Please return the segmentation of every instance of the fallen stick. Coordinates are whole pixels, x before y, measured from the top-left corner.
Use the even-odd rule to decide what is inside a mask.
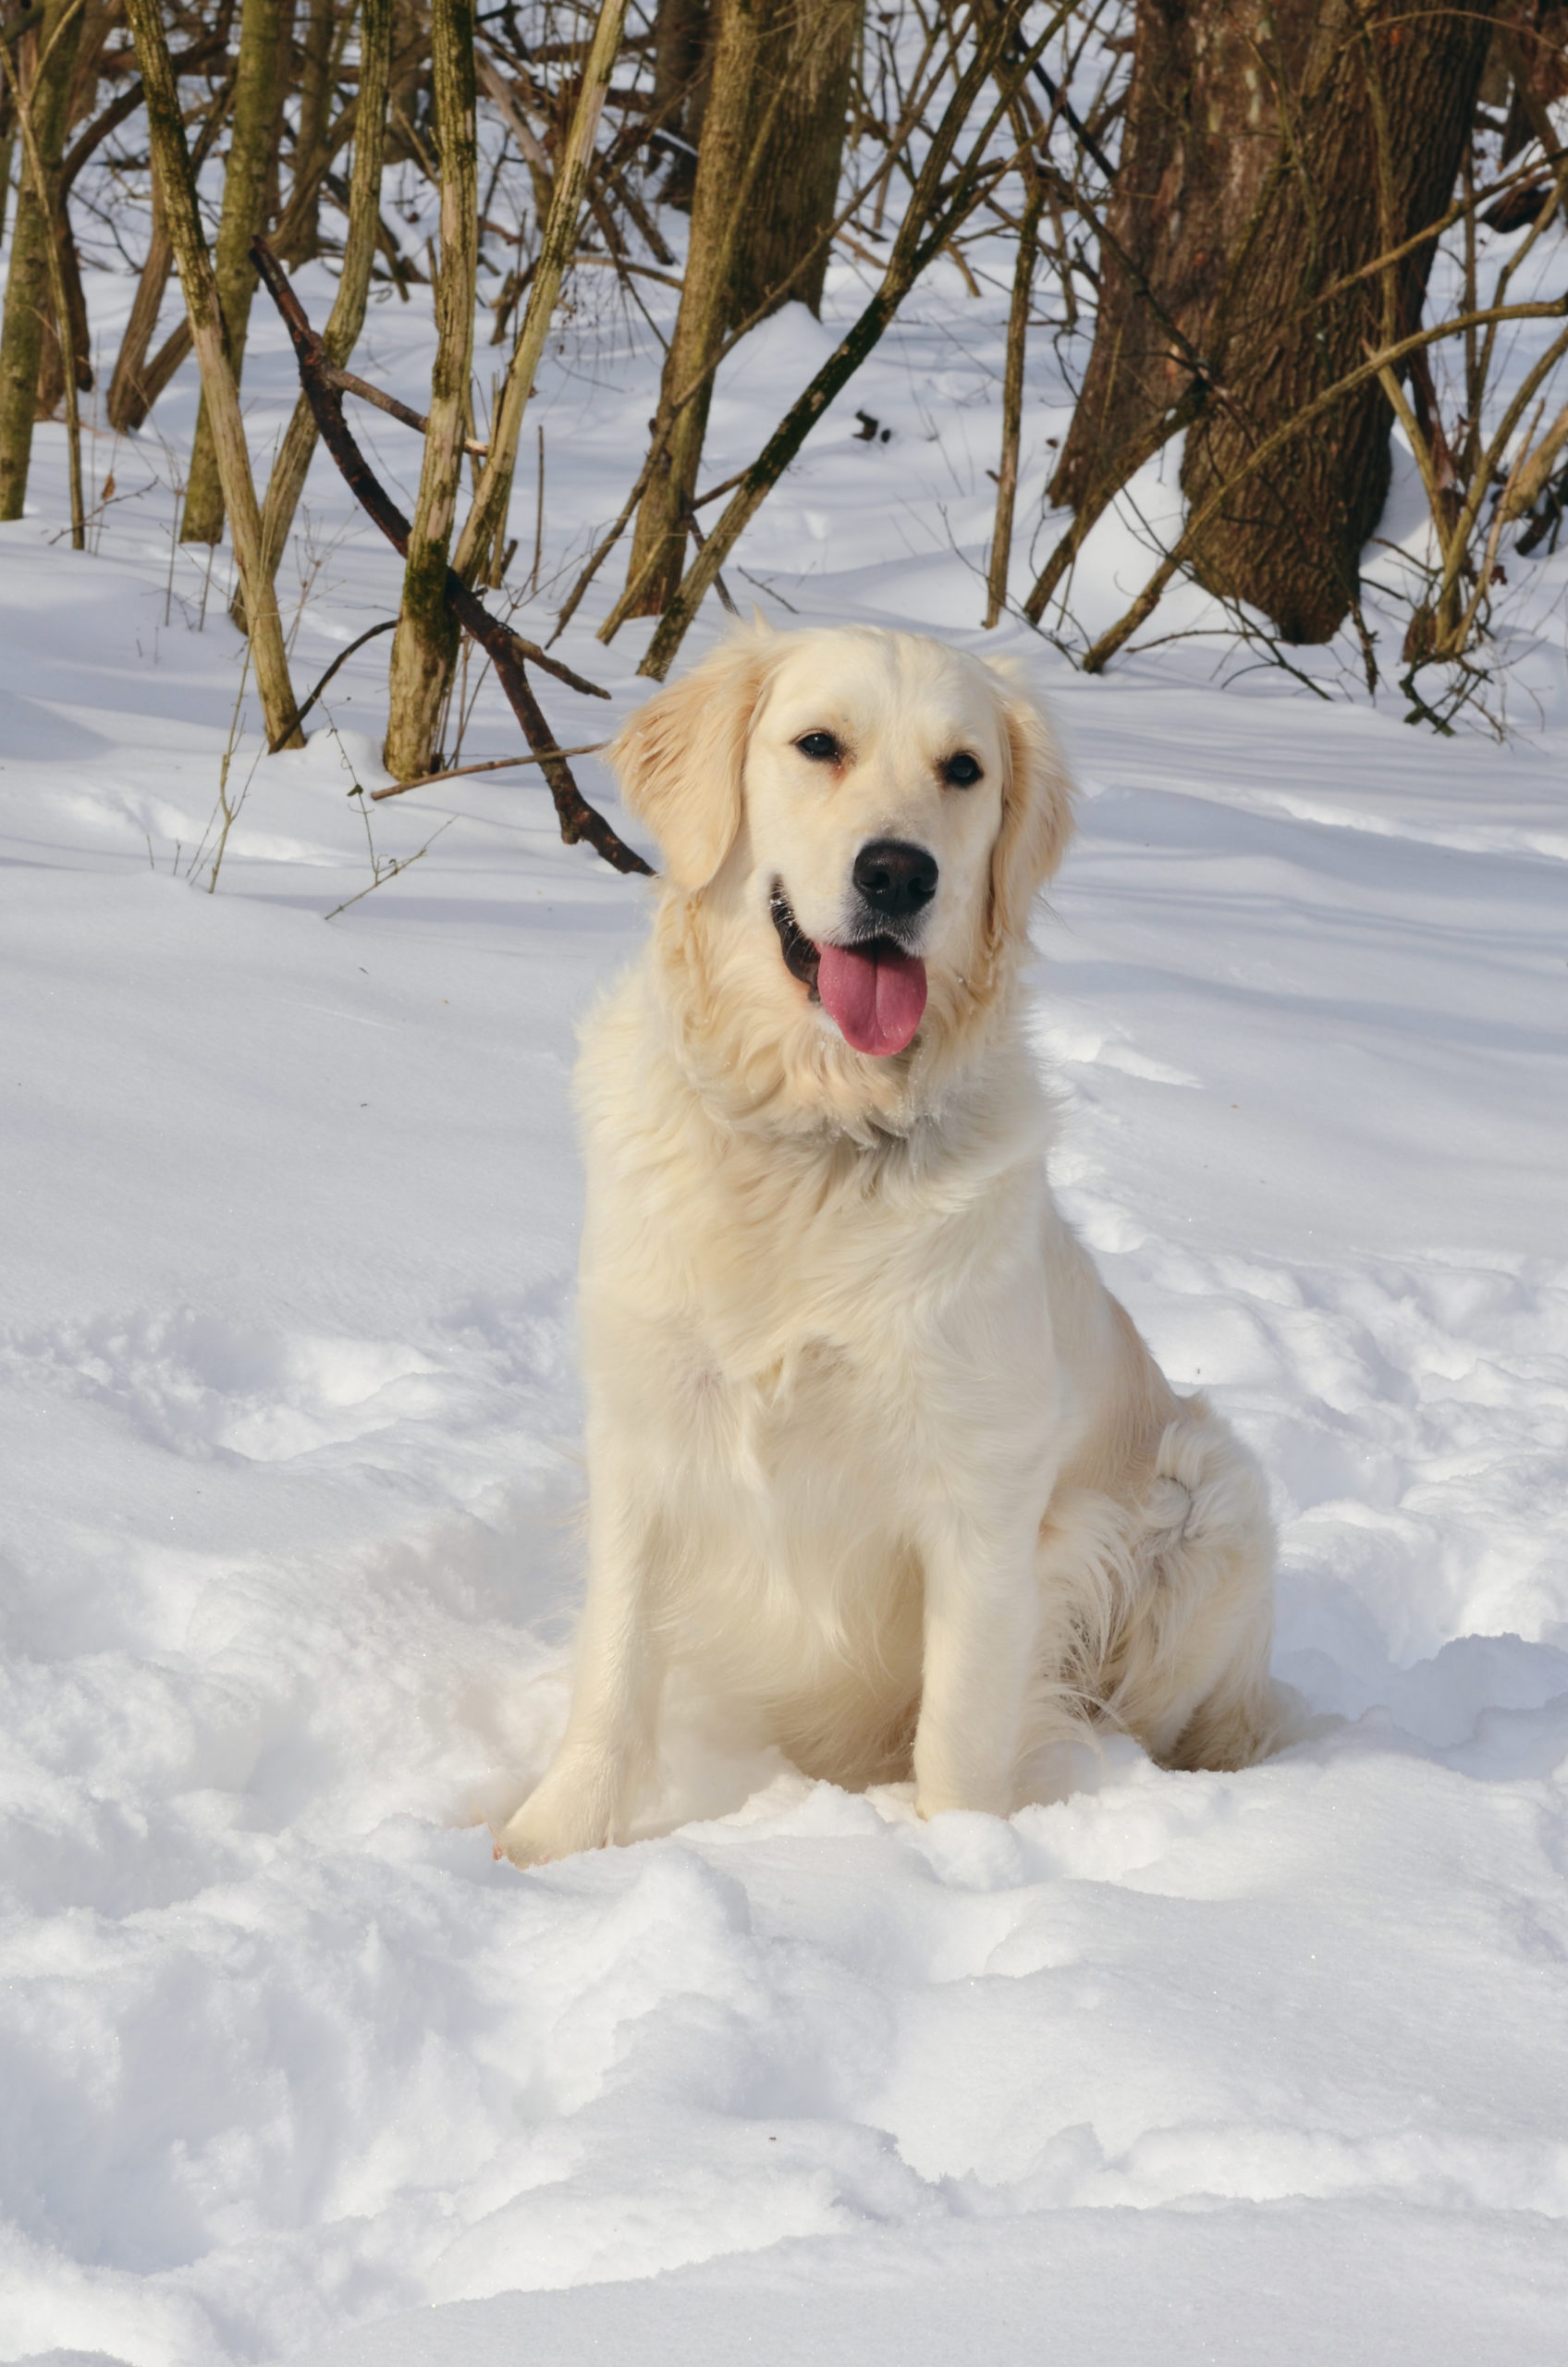
[[[652,867],[619,838],[608,822],[584,799],[527,680],[523,660],[531,659],[578,691],[606,698],[609,693],[553,659],[490,613],[456,572],[447,568],[444,597],[460,625],[484,649],[550,788],[564,843],[588,842],[613,867],[624,874],[652,876]],[[268,243],[258,236],[251,247],[252,259],[292,337],[302,386],[325,446],[358,500],[401,557],[407,554],[410,525],[375,477],[344,420],[341,391],[331,383],[322,345]]]
[[[584,743],[569,749],[556,749],[475,762],[468,765],[445,768],[406,782],[398,782],[370,792],[372,802],[379,802],[450,779],[544,762],[550,758],[563,758],[600,752],[608,742]]]

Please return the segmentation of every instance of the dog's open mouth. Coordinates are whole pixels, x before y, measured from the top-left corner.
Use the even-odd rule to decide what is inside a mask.
[[[927,990],[925,963],[887,937],[872,938],[850,946],[817,945],[802,931],[780,882],[774,882],[769,907],[787,968],[827,1011],[852,1049],[880,1058],[902,1052],[913,1038],[925,1011]]]
[[[819,948],[801,929],[780,882],[775,880],[770,898],[770,914],[778,936],[786,966],[794,976],[807,987],[813,1000],[818,1000]]]

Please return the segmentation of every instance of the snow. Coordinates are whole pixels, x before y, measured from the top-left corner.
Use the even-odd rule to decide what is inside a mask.
[[[1279,1665],[1319,1716],[1312,1740],[1243,1775],[1169,1774],[1112,1746],[1060,1806],[918,1823],[900,1790],[862,1797],[672,1747],[666,1833],[523,1877],[492,1860],[484,1822],[521,1799],[558,1732],[579,1550],[572,1280],[580,1188],[569,1100],[574,1026],[643,927],[645,891],[559,842],[533,776],[482,777],[374,808],[378,859],[422,857],[324,925],[374,877],[355,779],[374,786],[385,642],[349,662],[305,752],[260,759],[249,699],[228,775],[246,798],[211,895],[212,816],[240,680],[223,591],[168,534],[195,388],[177,381],[137,448],[91,448],[123,492],[85,558],[66,548],[60,431],[42,428],[29,517],[0,531],[0,998],[7,1254],[0,1276],[0,2358],[163,2366],[487,2367],[492,2361],[1557,2361],[1568,2307],[1568,769],[1560,607],[1568,557],[1541,568],[1520,639],[1518,737],[1433,739],[1389,700],[1325,703],[1278,672],[1221,685],[1208,642],[1150,651],[1092,681],[1020,631],[977,632],[1003,291],[973,307],[945,264],[759,518],[740,556],[770,615],[911,623],[1035,654],[1084,787],[1082,835],[1041,923],[1031,1024],[1065,1095],[1062,1196],[1177,1382],[1207,1388],[1266,1460],[1282,1534]],[[543,394],[549,524],[537,631],[634,472],[652,367],[602,328],[553,358]],[[397,568],[319,464],[300,551],[299,685],[396,600]],[[750,457],[825,343],[795,307],[743,348],[714,406],[713,477]],[[541,688],[557,732],[597,740],[636,702],[641,627],[599,648],[616,562],[561,647],[613,700]],[[418,400],[428,319],[379,306],[355,365]],[[257,312],[245,385],[262,456],[293,395],[280,332]],[[1124,514],[1084,579],[1109,618],[1147,561]],[[463,753],[505,753],[516,732],[486,684]],[[366,442],[406,491],[417,445],[361,412]],[[110,350],[131,283],[103,276],[89,292]],[[1066,417],[1060,382],[1042,378],[1031,434]],[[895,426],[887,447],[852,438],[857,406]]]

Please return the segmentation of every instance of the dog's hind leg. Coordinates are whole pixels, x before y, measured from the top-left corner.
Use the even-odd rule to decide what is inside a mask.
[[[1117,1653],[1117,1683],[1109,1707],[1163,1764],[1182,1769],[1245,1767],[1291,1741],[1296,1723],[1290,1698],[1270,1679],[1274,1542],[1262,1474],[1254,1458],[1200,1396],[1187,1401],[1160,1441],[1145,1514],[1147,1526],[1136,1550],[1139,1576]]]

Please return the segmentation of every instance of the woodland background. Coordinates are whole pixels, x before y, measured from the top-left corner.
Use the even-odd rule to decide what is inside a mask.
[[[36,420],[63,417],[72,457],[73,541],[83,546],[115,467],[82,472],[81,440],[155,435],[157,401],[182,368],[201,371],[202,411],[179,497],[182,544],[233,546],[233,593],[273,745],[298,744],[303,693],[291,682],[275,586],[321,433],[406,562],[387,680],[385,763],[400,782],[442,769],[462,633],[481,641],[544,767],[564,828],[627,868],[637,862],[582,798],[529,681],[560,667],[506,621],[537,580],[545,514],[517,518],[511,499],[541,354],[616,307],[650,377],[648,440],[557,610],[557,632],[590,595],[604,606],[603,641],[637,617],[657,619],[640,670],[662,677],[704,597],[735,605],[723,571],[753,519],[936,260],[1011,285],[984,608],[987,626],[1011,609],[1097,672],[1185,578],[1223,604],[1226,628],[1278,663],[1348,633],[1367,689],[1392,675],[1416,717],[1446,729],[1467,704],[1496,720],[1499,595],[1558,544],[1568,491],[1564,0],[1413,8],[1401,0],[987,0],[946,7],[937,0],[609,0],[474,9],[466,0],[5,1],[0,188],[12,231],[0,352],[0,521],[22,515]],[[861,267],[865,301],[747,468],[708,485],[702,453],[716,374],[736,346],[787,303],[819,312],[830,256]],[[241,409],[248,330],[259,301],[257,234],[283,276],[317,257],[337,271],[330,318],[300,327],[305,383],[294,418],[263,466],[248,449]],[[1180,449],[1181,515],[1150,535],[1152,565],[1120,615],[1095,632],[1076,620],[1073,566],[1092,529],[1166,445]],[[407,302],[429,288],[438,333],[426,409],[399,405],[349,369],[372,298]],[[1394,435],[1419,467],[1430,531],[1402,560],[1398,649],[1366,619],[1361,566],[1385,509]],[[1037,518],[1017,511],[1030,340],[1047,337],[1078,399]],[[424,440],[411,519],[394,511],[355,448],[343,398],[388,408]],[[137,276],[117,351],[94,352],[82,263]]]

